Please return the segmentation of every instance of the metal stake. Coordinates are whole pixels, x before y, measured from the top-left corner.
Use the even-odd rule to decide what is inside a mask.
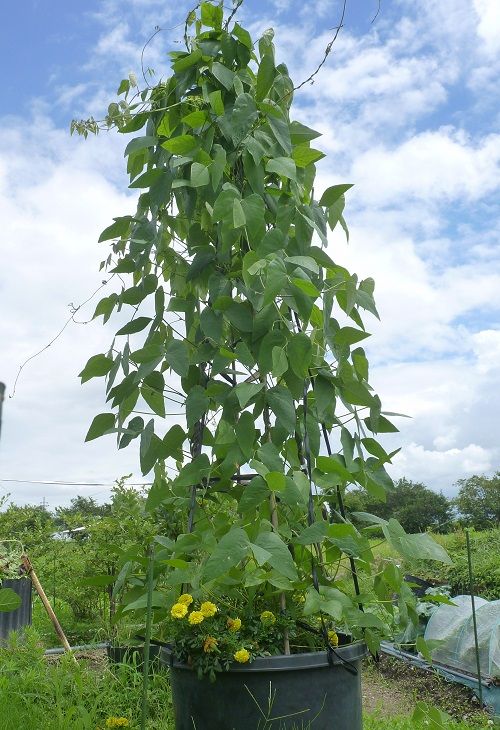
[[[475,646],[476,662],[478,681],[478,685],[480,706],[483,707],[482,682],[481,675],[478,638],[477,627],[475,604],[473,576],[472,561],[470,539],[468,528],[465,530],[466,536],[466,541],[468,562],[469,580],[469,586],[471,599],[473,624]]]

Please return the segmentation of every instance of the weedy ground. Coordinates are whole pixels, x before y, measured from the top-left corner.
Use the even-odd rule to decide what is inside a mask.
[[[34,634],[22,643],[14,641],[8,649],[0,649],[0,730],[105,730],[108,718],[127,718],[130,729],[139,728],[141,701],[142,675],[133,668],[122,664],[110,670],[103,652],[90,652],[78,656],[78,661],[74,662],[71,656],[45,658],[37,638]],[[410,730],[414,727],[409,719],[415,700],[423,700],[446,710],[457,720],[447,730],[473,730],[490,727],[488,719],[471,700],[468,692],[445,683],[429,674],[412,671],[391,659],[384,659],[377,665],[368,662],[363,671],[364,730]],[[149,730],[174,730],[170,690],[167,675],[161,671],[151,676],[149,697],[150,709]]]

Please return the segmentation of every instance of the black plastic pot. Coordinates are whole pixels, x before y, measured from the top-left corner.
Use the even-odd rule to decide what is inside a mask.
[[[0,642],[4,643],[11,631],[18,631],[32,623],[32,584],[30,578],[21,578],[17,579],[2,579],[1,588],[9,588],[15,591],[21,598],[21,606],[13,611],[0,612]]]
[[[199,680],[195,672],[188,666],[177,661],[169,649],[161,648],[160,661],[170,667],[176,730],[307,730],[362,730],[361,685],[361,660],[367,653],[365,643],[359,642],[338,648],[333,667],[329,664],[326,652],[320,652],[259,658],[247,665],[234,665],[229,671],[218,674],[214,684],[207,679]],[[354,674],[348,671],[342,660],[358,671]]]
[[[116,664],[123,663],[134,666],[137,670],[142,671],[144,664],[144,646],[119,646],[107,645],[107,652],[109,663]],[[159,647],[151,644],[150,649],[150,670],[156,670],[159,668]]]

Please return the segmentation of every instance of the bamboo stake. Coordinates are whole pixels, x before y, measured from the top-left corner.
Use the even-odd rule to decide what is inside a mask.
[[[72,651],[67,639],[61,626],[51,606],[39,580],[29,559],[26,555],[22,555],[22,564],[30,578],[34,587],[38,594],[51,621],[57,634],[60,639],[65,651],[70,652]]]

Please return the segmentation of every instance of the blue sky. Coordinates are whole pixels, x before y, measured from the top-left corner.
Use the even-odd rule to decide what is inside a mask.
[[[500,469],[497,417],[500,407],[500,292],[499,203],[500,175],[500,17],[495,0],[384,0],[374,23],[378,2],[348,0],[345,24],[329,60],[314,82],[296,94],[294,116],[322,132],[321,146],[328,156],[318,166],[318,188],[337,182],[354,182],[346,210],[352,238],[348,246],[336,232],[328,245],[333,257],[363,276],[373,275],[382,322],[370,324],[372,378],[388,410],[409,413],[391,447],[403,446],[391,473],[422,481],[451,495],[457,479]],[[140,52],[156,25],[165,29],[148,47],[144,61],[161,75],[167,73],[166,51],[180,47],[183,17],[190,4],[139,0],[99,0],[82,4],[27,1],[4,9],[0,31],[0,58],[4,72],[0,105],[0,213],[3,225],[0,277],[0,376],[11,394],[19,364],[50,341],[69,317],[69,303],[80,304],[101,282],[97,267],[104,253],[96,238],[112,217],[134,210],[123,164],[123,139],[105,134],[85,142],[68,134],[72,117],[103,116],[121,78],[133,71],[140,79]],[[98,383],[81,388],[76,375],[91,354],[106,350],[112,331],[95,324],[70,324],[58,341],[23,370],[14,398],[6,400],[0,455],[0,478],[21,481],[0,483],[0,495],[8,490],[16,501],[65,502],[78,491],[106,499],[108,483],[128,472],[141,482],[134,451],[116,453],[112,441],[82,445],[91,416],[103,410],[103,393]],[[315,0],[306,4],[292,0],[244,0],[240,21],[256,35],[273,25],[278,51],[298,83],[316,67],[340,17],[340,2]],[[37,481],[79,481],[98,484],[94,487],[31,484]],[[90,319],[93,309],[93,301],[78,311],[78,322]]]

